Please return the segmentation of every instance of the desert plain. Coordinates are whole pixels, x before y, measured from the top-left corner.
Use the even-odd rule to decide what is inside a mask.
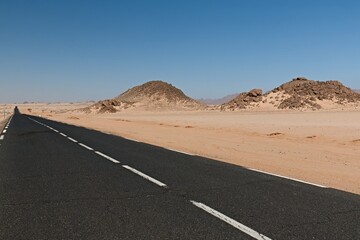
[[[37,103],[35,104],[17,104],[21,113],[39,116],[53,120],[97,130],[127,138],[175,150],[205,157],[245,167],[281,175],[354,193],[360,194],[360,109],[356,108],[309,111],[264,111],[248,110],[231,112],[202,110],[194,111],[146,111],[132,110],[113,113],[94,114],[73,110],[88,106],[90,103],[66,103],[48,104]],[[7,105],[8,110],[16,105]]]

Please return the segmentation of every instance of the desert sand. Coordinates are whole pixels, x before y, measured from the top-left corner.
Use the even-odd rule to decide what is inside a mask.
[[[86,127],[160,146],[211,158],[245,167],[252,168],[331,187],[342,190],[360,194],[360,110],[354,108],[345,110],[340,109],[301,112],[297,111],[237,111],[233,112],[213,111],[186,111],[168,112],[128,111],[100,114],[87,114],[77,111],[64,111],[68,109],[75,109],[81,107],[80,104],[50,104],[18,105],[21,112],[27,114],[40,115],[49,119]]]
[[[1,119],[0,122],[0,134],[2,132],[8,119],[8,117],[4,118],[6,119]]]

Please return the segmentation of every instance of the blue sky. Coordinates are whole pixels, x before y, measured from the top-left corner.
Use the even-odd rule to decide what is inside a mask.
[[[269,90],[297,76],[302,76],[318,80],[329,80],[336,79],[353,88],[360,88],[360,1],[340,0],[336,1],[328,0],[240,0],[234,1],[188,0],[130,0],[126,1],[56,0],[0,0],[0,102],[45,101],[72,101],[95,100],[113,97],[133,86],[155,79],[160,79],[170,83],[181,89],[188,95],[195,98],[213,98],[257,88]]]

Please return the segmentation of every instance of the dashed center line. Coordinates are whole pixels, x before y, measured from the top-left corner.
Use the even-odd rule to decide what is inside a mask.
[[[4,135],[1,135],[0,138],[0,140],[3,140],[4,139]]]
[[[71,141],[77,143],[78,143],[78,141],[70,137],[66,137]]]
[[[98,151],[95,151],[95,153],[111,161],[115,163],[121,163],[119,161],[114,159],[110,157],[105,154],[102,153]]]
[[[191,200],[190,202],[195,206],[205,211],[230,225],[252,237],[258,240],[271,240],[271,239],[260,233],[246,226],[227,216],[209,207],[202,203]],[[98,155],[109,160],[114,163],[120,163],[119,161],[101,152],[97,151],[90,147],[66,135],[51,127],[41,123],[33,119],[29,118],[31,120],[50,129],[55,132],[56,132],[83,147],[89,150],[93,151]],[[154,178],[153,178],[146,174],[141,172],[138,170],[127,165],[122,165],[122,167],[132,172],[153,183],[159,186],[165,188],[169,188],[166,184]],[[188,153],[184,152],[176,151],[184,154],[193,155]],[[0,135],[0,140],[4,139],[4,135]],[[135,139],[131,141],[136,141]],[[169,149],[175,151],[175,150]]]
[[[122,165],[122,167],[127,169],[149,181],[150,181],[161,187],[163,187],[167,188],[167,185],[147,175],[131,167],[126,165]]]
[[[252,237],[258,240],[271,240],[271,239],[260,233],[246,226],[227,216],[221,213],[214,209],[213,209],[202,203],[191,200],[190,202],[197,207],[203,210],[216,217],[234,227]]]
[[[79,145],[91,151],[95,150],[94,149],[82,143],[78,143]]]

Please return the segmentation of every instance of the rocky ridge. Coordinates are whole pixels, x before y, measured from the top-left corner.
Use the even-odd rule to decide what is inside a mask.
[[[284,100],[279,104],[278,109],[297,109],[301,108],[322,109],[321,102],[325,100],[332,101],[336,104],[342,105],[348,103],[352,103],[360,101],[360,94],[357,93],[346,87],[338,81],[330,80],[332,81],[319,81],[309,80],[305,78],[299,77],[272,90],[273,93],[281,92],[290,96]]]
[[[349,104],[360,103],[360,94],[343,85],[343,84],[338,81],[321,81],[309,80],[303,77],[293,78],[290,82],[285,83],[263,95],[260,89],[254,89],[247,93],[242,93],[234,99],[225,104],[221,105],[221,110],[237,110],[254,108],[258,107],[259,108],[269,105],[276,109],[312,110],[316,110],[324,108],[325,102],[335,104],[339,106]]]

